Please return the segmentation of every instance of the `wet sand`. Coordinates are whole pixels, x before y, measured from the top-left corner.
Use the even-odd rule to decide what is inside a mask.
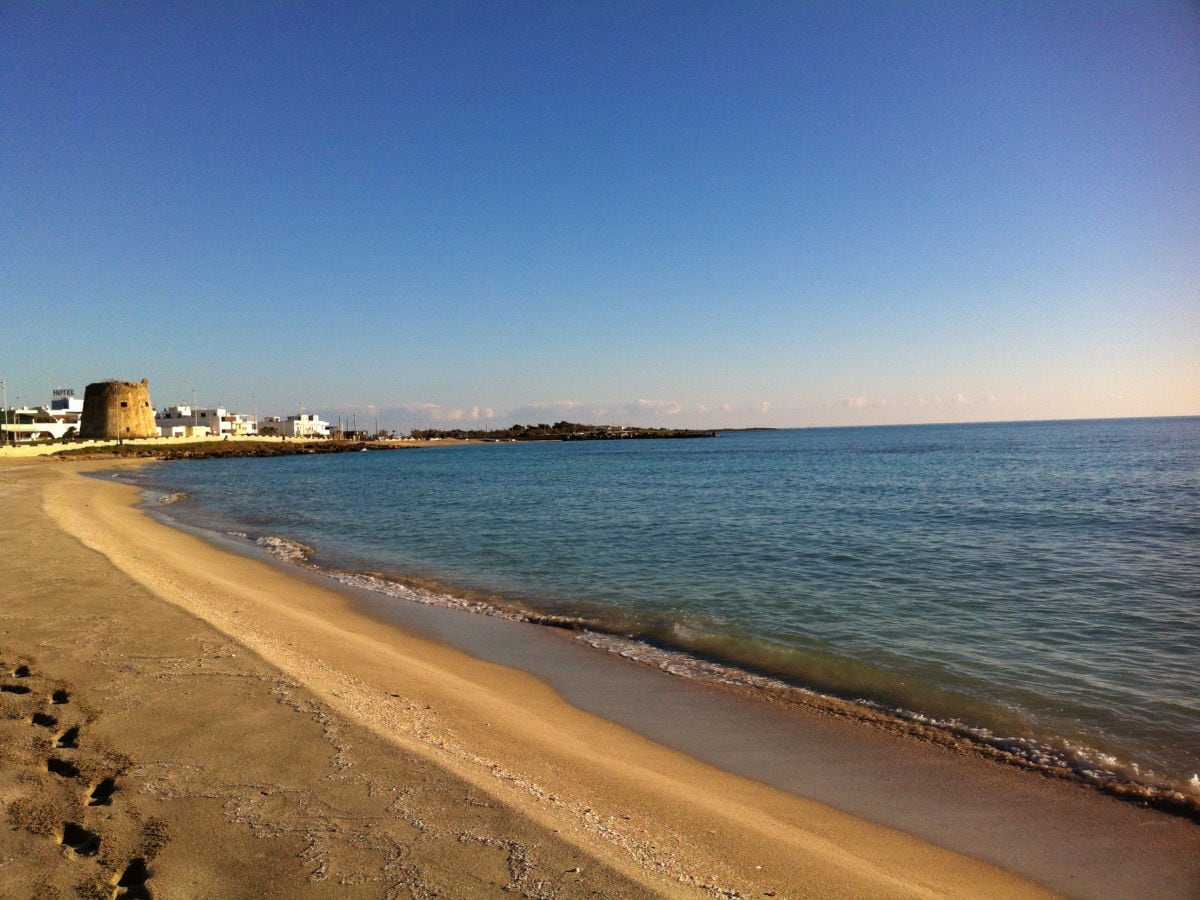
[[[319,579],[227,551],[165,526],[136,509],[134,489],[78,475],[89,463],[0,462],[0,543],[6,550],[0,625],[0,793],[8,827],[0,833],[0,895],[18,897],[147,890],[155,896],[596,896],[1038,896],[1044,889],[1014,869],[1067,893],[1090,896],[1193,895],[1200,830],[1190,823],[934,748],[834,722],[788,715],[583,648],[547,630],[423,607],[390,622],[376,598],[354,597]],[[1060,856],[1073,840],[1091,851]],[[1067,803],[1052,827],[1045,815]],[[1103,808],[1099,826],[1079,830]]]

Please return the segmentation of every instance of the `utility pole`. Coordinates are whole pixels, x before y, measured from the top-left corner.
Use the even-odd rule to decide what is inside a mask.
[[[3,424],[7,425],[9,417],[8,411],[7,392],[7,382],[0,380],[0,389],[3,393],[3,400],[4,420]],[[0,437],[0,443],[9,443],[9,432],[5,430]]]

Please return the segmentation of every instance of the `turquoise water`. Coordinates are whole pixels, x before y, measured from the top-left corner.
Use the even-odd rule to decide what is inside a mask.
[[[1200,418],[830,429],[727,433],[715,439],[488,445],[408,451],[166,463],[138,475],[145,486],[188,493],[168,514],[214,530],[293,539],[316,549],[311,562],[327,569],[375,573],[437,585],[434,594],[484,596],[493,608],[562,615],[584,625],[594,643],[654,659],[716,661],[757,675],[951,724],[1099,778],[1125,778],[1195,793],[1200,756]]]

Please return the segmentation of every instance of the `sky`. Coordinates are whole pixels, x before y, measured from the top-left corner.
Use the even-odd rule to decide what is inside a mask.
[[[48,403],[52,389],[113,378],[148,381],[155,406],[196,403],[266,416],[307,411],[400,430],[567,421],[684,427],[791,427],[1200,414],[1200,3],[1124,2],[561,2],[5,2],[0,8],[0,373],[11,403]]]

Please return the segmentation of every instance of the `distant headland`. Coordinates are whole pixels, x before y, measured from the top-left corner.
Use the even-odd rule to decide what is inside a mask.
[[[507,429],[437,429],[415,430],[411,432],[412,437],[421,440],[453,439],[458,440],[478,440],[486,442],[577,441],[637,439],[717,438],[717,430],[707,430],[655,428],[585,424],[561,421],[553,424],[522,425],[516,424]]]

